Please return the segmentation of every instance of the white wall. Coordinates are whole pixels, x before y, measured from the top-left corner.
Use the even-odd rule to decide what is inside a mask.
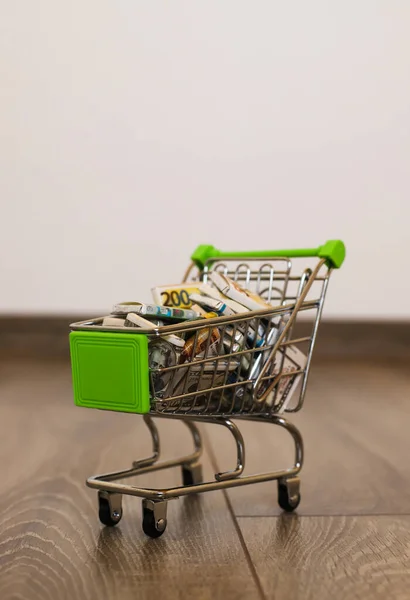
[[[211,243],[225,249],[250,249],[317,245],[329,238],[345,239],[349,258],[331,282],[326,311],[327,316],[410,317],[408,272],[409,264],[410,3],[406,0],[285,1],[213,0],[132,0],[112,1],[0,0],[0,164],[1,232],[0,236],[1,312],[76,312],[91,316],[107,312],[113,302],[125,299],[149,299],[151,284],[178,281],[192,249],[199,243]]]

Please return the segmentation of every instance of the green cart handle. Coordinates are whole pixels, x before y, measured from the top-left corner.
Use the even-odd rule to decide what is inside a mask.
[[[202,270],[207,261],[211,259],[219,260],[220,259],[242,259],[256,258],[267,259],[279,257],[289,258],[302,257],[317,257],[326,259],[327,265],[331,268],[340,268],[344,260],[346,251],[344,243],[340,240],[331,240],[316,248],[304,249],[277,250],[230,252],[221,251],[210,245],[202,245],[198,246],[191,256],[192,261]]]

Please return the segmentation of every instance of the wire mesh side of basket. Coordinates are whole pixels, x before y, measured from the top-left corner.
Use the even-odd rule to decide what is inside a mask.
[[[227,261],[206,265],[202,272],[190,271],[190,280],[199,280],[209,283],[209,273],[214,270],[224,273],[244,287],[259,294],[273,305],[272,311],[261,311],[212,320],[206,323],[200,321],[172,332],[191,339],[192,347],[202,350],[183,360],[177,357],[169,363],[169,357],[159,355],[151,362],[150,381],[152,401],[152,412],[161,414],[192,415],[267,415],[282,412],[297,412],[303,404],[314,344],[321,316],[330,271],[322,261],[313,268],[306,268],[302,273],[294,274],[291,260],[278,259],[262,262],[257,260],[244,262]]]

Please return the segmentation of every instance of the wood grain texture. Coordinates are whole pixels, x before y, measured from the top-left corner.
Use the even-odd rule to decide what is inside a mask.
[[[1,468],[0,561],[0,600],[116,599],[171,598],[258,598],[258,592],[222,492],[169,502],[168,527],[164,536],[157,540],[148,539],[141,530],[141,501],[135,498],[124,497],[124,518],[116,528],[103,528],[98,522],[96,492],[85,487],[85,478],[91,474],[126,467],[136,458],[142,458],[150,453],[150,441],[140,417],[78,408],[73,405],[68,365],[22,363],[18,365],[2,365],[0,372],[0,461]],[[159,422],[163,434],[164,454],[176,456],[190,450],[190,438],[182,423]],[[180,483],[180,472],[173,470],[139,478],[155,488]],[[203,463],[205,472],[210,477],[212,470],[205,455]]]
[[[276,518],[239,518],[239,524],[262,585],[266,599],[285,600],[330,600],[376,600],[381,599],[407,600],[409,596],[410,576],[410,517],[392,517],[388,516],[370,517],[299,517],[295,515],[286,515]]]
[[[73,405],[70,368],[66,362],[0,362],[0,465],[2,510],[0,516],[0,600],[85,600],[97,598],[124,600],[152,598],[176,599],[285,598],[408,598],[410,564],[410,468],[407,463],[410,408],[408,400],[410,381],[407,365],[399,363],[323,362],[314,365],[305,408],[295,419],[305,438],[307,455],[302,477],[302,503],[297,515],[278,516],[275,482],[219,492],[169,502],[169,525],[163,537],[153,541],[142,534],[140,500],[124,497],[124,517],[117,528],[105,529],[98,523],[96,493],[83,483],[90,474],[123,468],[150,453],[150,440],[140,417],[78,408]],[[247,465],[249,472],[289,465],[292,446],[284,432],[268,425],[242,424],[248,446]],[[190,450],[190,437],[182,423],[159,421],[164,455],[169,458]],[[230,435],[217,426],[205,426],[208,444],[220,471],[231,467],[234,456]],[[179,484],[180,472],[174,470],[140,477],[140,482],[156,487]],[[206,477],[213,477],[210,455],[206,453],[203,461]]]
[[[329,361],[313,364],[305,405],[300,413],[288,416],[301,430],[305,444],[305,462],[301,475],[302,502],[297,510],[300,515],[410,514],[410,464],[407,459],[410,449],[409,429],[410,425],[410,372],[406,363],[374,363],[351,361]],[[269,424],[239,423],[244,435],[247,449],[246,472],[253,473],[291,466],[293,459],[292,439],[282,429]],[[276,502],[276,484],[272,482],[228,491],[236,515],[279,515],[280,510]],[[207,426],[206,431],[211,450],[215,454],[219,469],[224,470],[235,462],[234,445],[228,433],[215,426]]]

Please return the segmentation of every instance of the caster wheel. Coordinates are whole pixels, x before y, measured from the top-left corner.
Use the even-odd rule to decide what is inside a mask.
[[[122,517],[122,508],[120,507],[114,508],[107,498],[103,496],[99,495],[98,502],[99,500],[99,520],[103,525],[111,527],[117,525],[120,521]]]
[[[203,482],[202,470],[202,466],[199,464],[192,466],[182,466],[182,477],[183,485],[186,486],[197,484]]]
[[[162,519],[156,520],[153,510],[145,509],[143,511],[143,521],[142,526],[144,533],[148,536],[152,538],[157,538],[161,536],[165,532],[167,524],[167,519]]]
[[[286,483],[282,482],[278,482],[278,503],[280,507],[283,510],[287,512],[291,512],[295,510],[298,506],[301,500],[301,496],[299,490],[299,480],[296,486],[292,486]]]

